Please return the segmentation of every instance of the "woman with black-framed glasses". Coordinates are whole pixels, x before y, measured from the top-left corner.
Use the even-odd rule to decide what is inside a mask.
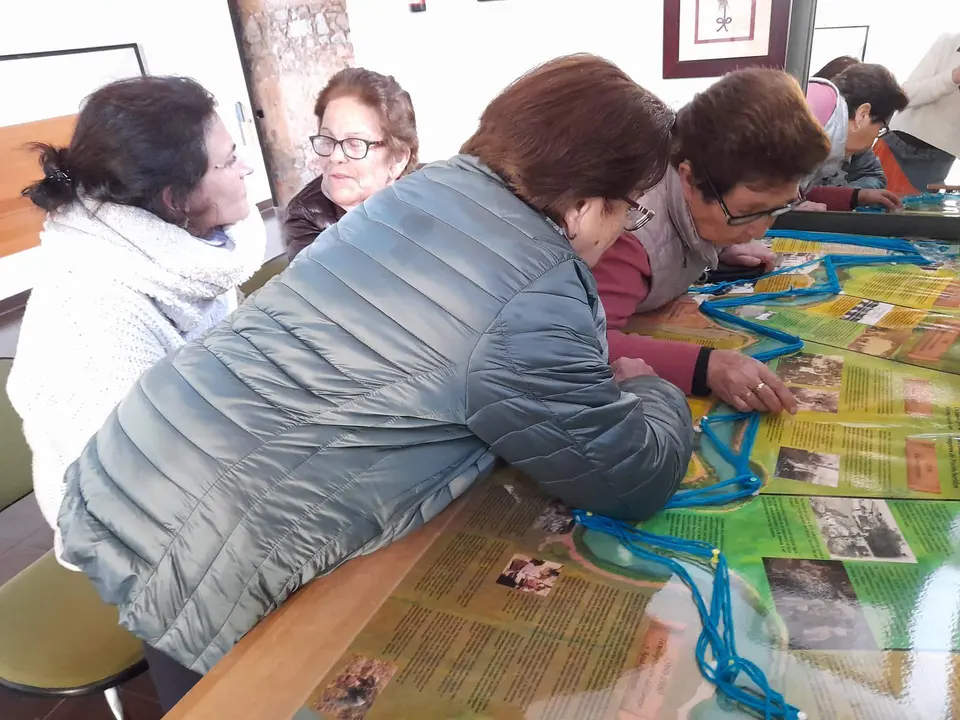
[[[830,144],[794,79],[779,70],[749,69],[730,73],[679,111],[674,131],[676,148],[664,181],[641,199],[648,219],[634,231],[623,234],[593,269],[606,313],[611,360],[637,357],[688,394],[704,396],[714,394],[738,410],[795,411],[796,401],[781,381],[762,364],[734,350],[714,350],[690,343],[660,340],[622,332],[633,314],[656,310],[684,294],[705,270],[724,264],[757,274],[772,268],[775,258],[767,247],[751,240],[763,237],[775,218],[805,203],[799,184],[826,161]]]
[[[319,124],[318,133],[308,138],[313,151],[319,159],[321,175],[309,183],[287,204],[282,229],[288,256],[291,260],[324,230],[337,222],[347,212],[377,192],[417,168],[419,144],[414,110],[410,96],[392,77],[361,68],[348,68],[334,75],[318,96],[314,111]]]

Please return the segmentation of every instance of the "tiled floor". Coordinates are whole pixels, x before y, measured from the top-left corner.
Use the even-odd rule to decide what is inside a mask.
[[[5,582],[52,548],[52,532],[43,520],[32,494],[0,513],[0,584]],[[27,696],[0,687],[0,720],[111,720],[112,716],[102,695],[98,694],[81,698],[57,699]],[[121,700],[128,720],[159,720],[161,713],[149,675],[143,675],[120,687]]]

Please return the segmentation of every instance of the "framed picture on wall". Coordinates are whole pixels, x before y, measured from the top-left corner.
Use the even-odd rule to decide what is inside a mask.
[[[869,38],[869,26],[856,26],[816,27],[814,31],[810,63],[811,74],[833,59],[842,56],[853,57],[864,62]]]
[[[0,55],[0,87],[4,88],[6,102],[0,108],[0,208],[0,260],[38,245],[44,214],[20,193],[22,189],[42,176],[36,153],[29,150],[29,144],[35,142],[64,145],[70,141],[77,115],[85,97],[101,86],[118,79],[145,75],[143,60],[136,43],[5,55]],[[11,276],[0,273],[0,299],[26,290],[32,283],[29,273],[17,272]],[[41,92],[37,88],[51,88]]]
[[[785,64],[790,13],[791,0],[664,0],[664,28],[663,79],[714,77],[741,67],[760,66],[783,68]]]

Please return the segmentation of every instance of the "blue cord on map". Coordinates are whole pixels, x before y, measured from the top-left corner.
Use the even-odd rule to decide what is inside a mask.
[[[785,702],[784,696],[771,688],[761,668],[737,654],[732,617],[730,583],[726,560],[719,549],[705,542],[653,534],[627,523],[576,510],[573,517],[585,528],[611,535],[637,557],[666,566],[689,587],[703,624],[696,648],[698,666],[704,678],[715,685],[719,693],[765,720],[806,720],[806,714]],[[749,282],[791,273],[816,264],[823,264],[826,280],[811,287],[709,299],[700,304],[701,311],[708,317],[746,329],[758,335],[781,343],[780,347],[755,353],[752,357],[764,362],[801,350],[804,342],[798,337],[729,313],[731,308],[786,299],[838,294],[841,290],[836,269],[859,265],[904,262],[923,265],[931,263],[907,240],[803,231],[775,231],[774,237],[794,240],[843,244],[882,250],[884,255],[829,254],[797,266],[780,269]],[[734,477],[708,487],[680,491],[666,504],[666,509],[724,505],[758,495],[763,481],[750,470],[749,458],[760,426],[761,413],[751,411],[704,417],[698,423],[703,436],[734,469]],[[648,547],[709,561],[715,572],[709,610],[701,592],[686,569],[678,560]],[[713,429],[714,424],[746,421],[737,452],[721,440]],[[696,294],[714,296],[727,292],[744,281],[731,281],[690,290]],[[736,683],[741,673],[753,683],[755,689]],[[707,659],[708,649],[713,660]]]
[[[575,520],[585,528],[611,535],[638,558],[666,566],[689,588],[701,619],[703,628],[698,638],[696,649],[697,664],[703,677],[716,686],[719,692],[733,702],[765,719],[806,720],[806,714],[786,702],[782,694],[771,688],[763,671],[754,663],[737,655],[727,561],[719,550],[706,542],[656,535],[622,522],[578,510],[574,512]],[[683,564],[668,555],[648,549],[648,547],[671,553],[690,556],[702,561],[708,561],[714,570],[714,585],[709,607],[695,582]],[[755,691],[736,682],[742,673],[757,687]],[[708,650],[712,659],[706,658]]]

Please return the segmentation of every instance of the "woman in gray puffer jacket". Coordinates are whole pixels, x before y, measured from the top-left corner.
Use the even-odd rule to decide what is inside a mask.
[[[119,606],[121,623],[146,642],[151,663],[170,661],[203,674],[261,619],[305,583],[356,556],[376,550],[432,519],[502,458],[528,474],[545,492],[572,506],[619,518],[643,519],[658,511],[675,492],[690,460],[694,433],[683,392],[658,377],[641,360],[625,360],[613,371],[607,361],[604,314],[590,268],[624,229],[635,230],[649,217],[636,201],[662,178],[668,162],[673,112],[609,62],[590,56],[571,56],[550,62],[516,81],[490,104],[458,157],[428,166],[378,193],[342,218],[222,325],[147,372],[67,472],[67,494],[59,516],[65,558],[88,574],[105,600]]]

